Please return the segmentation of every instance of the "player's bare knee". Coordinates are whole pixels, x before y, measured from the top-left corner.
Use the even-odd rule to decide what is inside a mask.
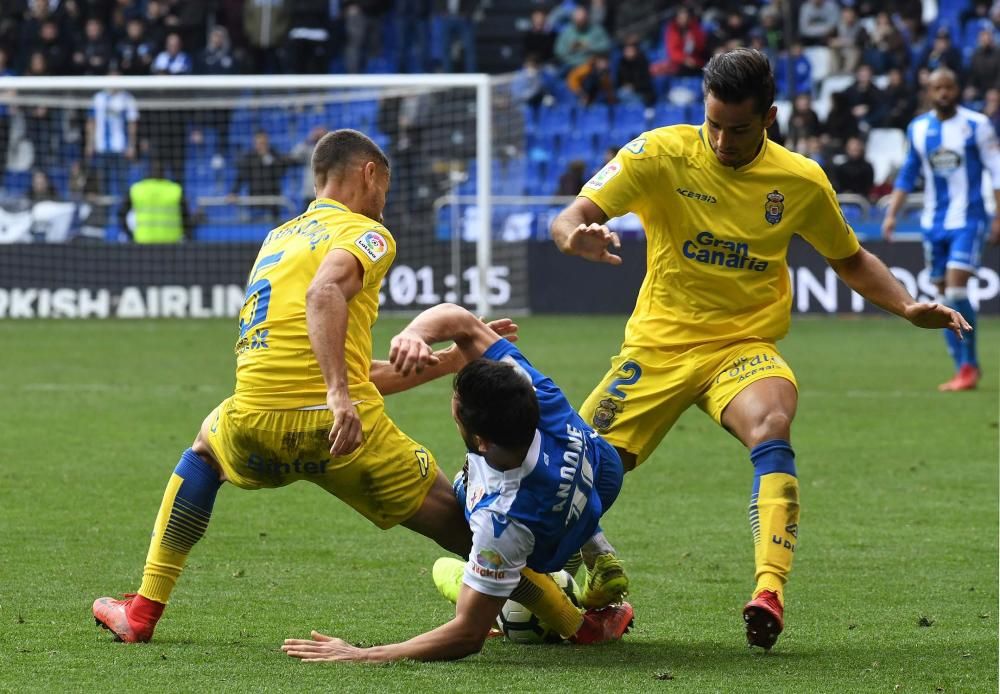
[[[792,418],[788,413],[781,411],[770,411],[763,415],[751,428],[748,439],[745,443],[750,449],[764,442],[777,439],[784,440],[790,440],[790,433]]]

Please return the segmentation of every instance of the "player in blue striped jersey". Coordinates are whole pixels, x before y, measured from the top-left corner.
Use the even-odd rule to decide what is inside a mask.
[[[934,109],[915,118],[907,129],[908,150],[904,164],[895,182],[895,187],[883,224],[884,237],[891,240],[896,224],[896,216],[908,193],[913,191],[920,176],[924,181],[924,206],[921,218],[926,260],[932,281],[938,289],[939,301],[957,309],[971,326],[976,326],[976,312],[968,297],[967,282],[978,272],[981,247],[986,235],[987,215],[982,193],[984,168],[989,170],[995,199],[1000,210],[1000,149],[994,129],[988,117],[958,105],[960,90],[954,72],[941,68],[932,73],[927,83]],[[946,329],[945,337],[956,368],[954,378],[938,387],[944,392],[975,389],[980,376],[975,332],[968,333],[963,341]],[[989,238],[992,243],[1000,243],[1000,215],[995,215],[990,226]]]
[[[424,312],[393,340],[389,359],[404,375],[431,355],[430,344],[452,339],[469,363],[455,376],[451,411],[468,450],[466,471],[455,486],[472,531],[472,548],[465,570],[454,619],[436,629],[399,644],[361,648],[313,631],[313,640],[287,639],[282,650],[305,661],[386,661],[402,659],[441,660],[460,658],[480,650],[502,607],[526,571],[545,573],[559,570],[600,531],[599,520],[618,496],[624,475],[620,455],[580,417],[554,382],[534,368],[515,346],[459,306],[442,304]],[[556,631],[578,643],[596,643],[620,638],[632,621],[632,608],[626,602],[601,609],[577,613]]]

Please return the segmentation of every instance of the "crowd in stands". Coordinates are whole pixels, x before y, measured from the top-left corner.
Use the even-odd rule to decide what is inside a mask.
[[[540,174],[545,184],[524,188],[551,193],[571,191],[607,158],[607,151],[643,129],[687,120],[701,122],[700,72],[712,53],[737,46],[754,46],[770,55],[783,108],[770,137],[821,163],[838,190],[874,200],[892,186],[888,171],[876,176],[866,151],[870,138],[886,129],[902,130],[916,114],[929,108],[923,87],[931,70],[944,66],[956,71],[962,84],[964,102],[1000,123],[1000,0],[952,0],[936,3],[918,0],[708,0],[530,0],[510,46],[524,61],[511,82],[512,98],[524,107],[526,141],[520,146],[530,163],[533,147],[554,150]],[[484,0],[7,0],[0,5],[0,75],[148,75],[367,72],[473,72],[477,66],[477,37],[497,3]],[[42,104],[23,111],[24,137],[32,144],[35,173],[26,187],[32,196],[58,195],[61,188],[123,197],[130,165],[138,159],[159,161],[167,175],[183,183],[185,146],[204,137],[208,119],[213,121],[213,166],[237,172],[224,195],[275,195],[281,193],[283,177],[307,163],[309,147],[324,131],[313,127],[297,146],[276,147],[262,129],[235,155],[229,145],[230,111],[206,112],[206,124],[185,124],[165,111],[141,113],[130,94],[109,89],[95,96],[92,108],[75,116],[82,143],[80,160],[67,161],[59,139],[66,131],[65,114]],[[404,129],[407,116],[395,113],[381,135],[403,170],[410,167]],[[21,107],[0,104],[0,154],[8,151],[11,118]],[[587,119],[594,137],[581,149],[578,134],[561,136],[567,125]],[[552,110],[564,120],[552,133],[545,130]],[[304,173],[299,193],[307,200],[311,183]],[[568,144],[587,155],[567,158]],[[0,177],[8,159],[0,155]],[[385,123],[381,107],[376,126]]]

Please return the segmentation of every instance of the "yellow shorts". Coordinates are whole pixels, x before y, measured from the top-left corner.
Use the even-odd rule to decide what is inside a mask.
[[[236,407],[231,398],[222,402],[211,416],[208,443],[231,483],[245,489],[276,488],[301,480],[313,482],[344,501],[380,528],[387,529],[410,518],[421,506],[437,475],[437,465],[430,451],[407,436],[387,417],[381,400],[362,401],[356,404],[364,435],[362,446],[348,456],[330,456],[327,437],[333,422],[329,410],[289,410],[267,411],[246,410]]]
[[[611,444],[635,454],[639,464],[648,457],[684,411],[695,403],[720,424],[723,410],[735,396],[751,383],[767,377],[782,377],[797,387],[795,376],[772,342],[745,340],[731,343],[711,343],[669,348],[626,348],[612,360],[612,367],[581,407],[580,414]]]

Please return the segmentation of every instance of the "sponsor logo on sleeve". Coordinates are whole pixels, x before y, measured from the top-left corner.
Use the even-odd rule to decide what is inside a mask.
[[[601,189],[609,181],[621,171],[622,167],[620,163],[613,161],[606,165],[585,184],[585,187],[597,190]]]
[[[426,450],[421,448],[414,451],[418,466],[419,471],[422,478],[426,478],[428,474],[429,470],[430,457]]]
[[[624,148],[627,151],[635,155],[638,155],[644,152],[644,148],[646,143],[646,138],[640,137],[628,143]]]
[[[355,243],[373,262],[377,261],[388,252],[388,244],[385,238],[377,231],[373,230],[369,230],[356,240]]]

